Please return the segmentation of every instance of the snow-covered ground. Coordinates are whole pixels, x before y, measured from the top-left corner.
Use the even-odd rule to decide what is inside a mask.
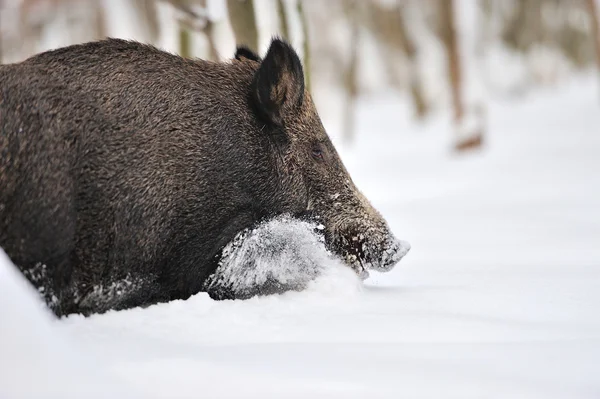
[[[2,258],[0,272],[0,398],[41,397],[45,398],[88,397],[83,390],[111,397],[178,398],[541,398],[600,398],[600,91],[592,78],[583,78],[561,89],[546,89],[524,99],[491,104],[488,140],[485,151],[461,157],[450,154],[448,124],[440,117],[422,126],[411,125],[406,105],[394,96],[361,99],[359,110],[359,141],[352,147],[339,149],[356,183],[387,218],[396,234],[412,244],[412,250],[390,274],[374,274],[363,284],[348,270],[332,266],[304,292],[239,301],[214,302],[203,293],[184,301],[84,318],[76,316],[54,322],[32,303],[31,294]],[[336,123],[327,123],[336,138]]]

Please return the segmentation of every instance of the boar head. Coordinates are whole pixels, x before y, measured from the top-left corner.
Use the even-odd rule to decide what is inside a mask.
[[[291,46],[282,40],[273,39],[264,60],[243,46],[237,49],[236,60],[258,64],[250,89],[249,102],[262,124],[261,128],[270,138],[276,172],[274,176],[278,185],[277,201],[281,206],[274,209],[317,219],[324,227],[325,242],[329,250],[339,257],[362,277],[368,276],[367,270],[388,271],[410,250],[410,244],[395,238],[385,220],[356,187],[325,130],[310,95],[305,87],[303,67],[297,54]]]

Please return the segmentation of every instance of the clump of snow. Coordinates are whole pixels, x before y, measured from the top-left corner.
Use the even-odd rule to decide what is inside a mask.
[[[332,270],[343,268],[350,270],[327,251],[321,231],[324,227],[316,223],[292,218],[287,215],[282,215],[259,224],[256,228],[240,232],[223,250],[218,268],[204,287],[211,292],[215,292],[220,298],[247,298],[257,295],[265,295],[290,291],[301,291],[319,276],[330,274]],[[354,278],[346,279],[354,287],[357,279],[354,274]]]

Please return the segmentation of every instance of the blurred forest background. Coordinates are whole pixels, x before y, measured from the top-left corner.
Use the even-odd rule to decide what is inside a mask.
[[[222,61],[233,57],[237,41],[264,55],[272,35],[283,36],[294,45],[303,59],[307,83],[322,113],[328,112],[328,103],[335,103],[339,114],[343,142],[352,143],[355,136],[354,109],[357,96],[394,91],[405,97],[410,103],[415,123],[419,123],[440,112],[448,113],[448,133],[452,138],[452,148],[458,152],[481,147],[486,138],[486,103],[493,97],[522,97],[542,86],[555,85],[575,74],[589,72],[600,67],[599,0],[216,0],[0,0],[0,59],[3,63],[16,62],[40,51],[111,36],[133,39],[152,44],[183,56]],[[330,93],[338,93],[335,101]]]

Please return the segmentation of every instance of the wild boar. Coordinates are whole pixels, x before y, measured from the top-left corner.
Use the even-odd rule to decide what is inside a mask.
[[[240,232],[263,220],[285,214],[316,218],[323,224],[326,245],[359,274],[366,269],[390,270],[410,248],[394,237],[384,219],[357,189],[327,135],[305,85],[302,63],[291,45],[275,37],[263,59],[242,46],[231,61],[223,63],[186,59],[137,42],[111,39],[67,47],[38,54],[20,63],[0,66],[0,245],[41,293],[56,315],[101,312],[187,298],[203,290],[205,281],[215,271],[220,251]],[[229,297],[216,288],[212,297]]]

